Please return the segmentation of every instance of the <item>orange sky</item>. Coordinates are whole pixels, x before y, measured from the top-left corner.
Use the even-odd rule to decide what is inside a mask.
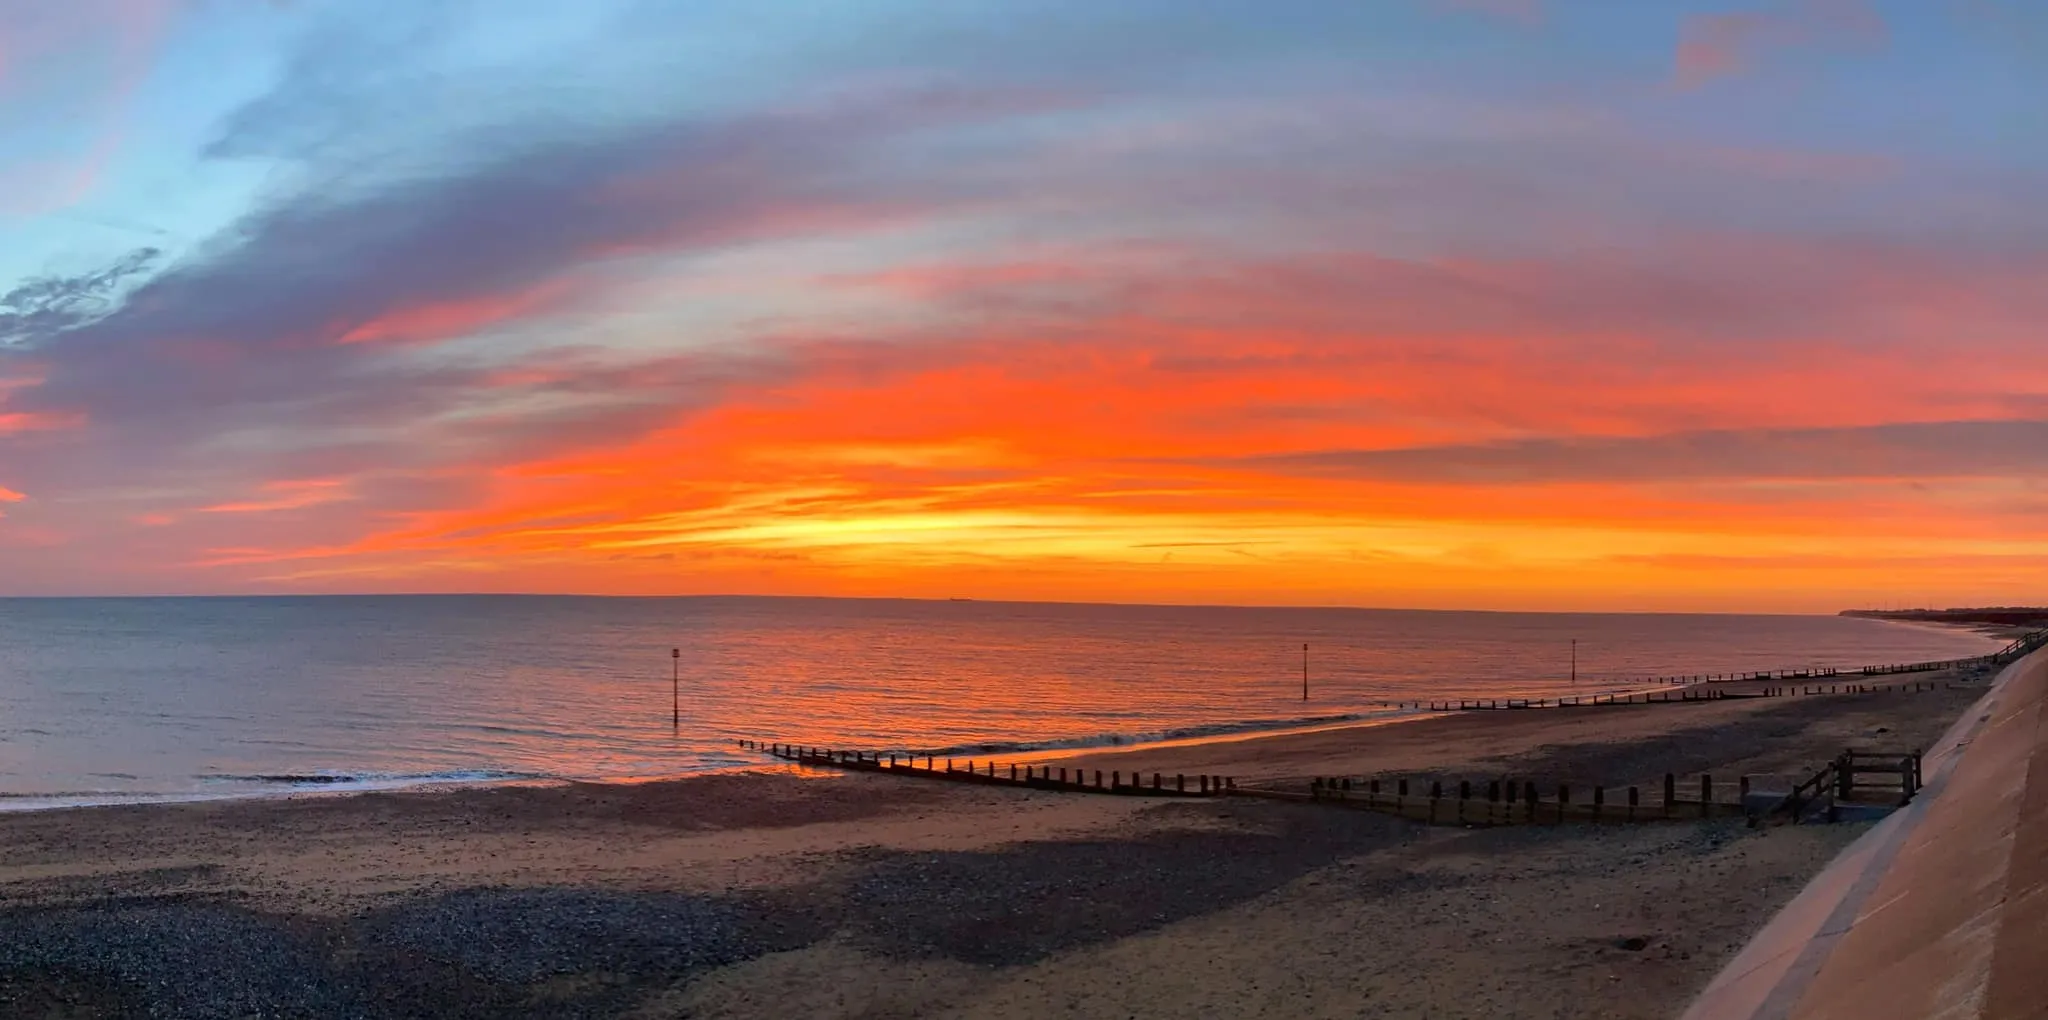
[[[1996,46],[2003,24],[1891,5],[1785,3],[1740,13],[1706,2],[1597,18],[1553,5],[1418,4],[1273,26],[1230,4],[1178,22],[1186,54],[1137,47],[1143,12],[1001,34],[965,4],[943,40],[754,24],[810,57],[771,69],[707,50],[687,83],[608,5],[554,13],[560,32],[452,22],[417,52],[336,11],[183,12],[95,45],[117,64],[149,49],[140,71],[75,82],[62,65],[0,79],[0,99],[59,122],[63,95],[157,125],[142,136],[49,136],[60,150],[120,152],[80,195],[14,223],[27,252],[0,270],[0,594],[462,591],[809,594],[1500,608],[1831,611],[1849,606],[2042,602],[2048,574],[2048,259],[2043,136],[2015,133],[2043,69]],[[578,121],[549,113],[574,88],[612,89]],[[190,200],[167,208],[148,189],[176,179]],[[1917,110],[1931,89],[1952,114],[1935,127]],[[395,70],[370,76],[351,55],[375,51]],[[809,31],[859,46],[805,50]],[[611,77],[549,77],[600,63]],[[84,24],[54,34],[92,49]]]

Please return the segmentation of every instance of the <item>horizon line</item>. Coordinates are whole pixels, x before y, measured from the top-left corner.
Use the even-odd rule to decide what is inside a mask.
[[[409,591],[405,592],[336,592],[302,593],[278,592],[101,594],[0,594],[0,601],[113,600],[188,600],[423,598],[557,598],[630,600],[729,599],[950,603],[967,602],[996,605],[1085,606],[1140,608],[1283,610],[1434,613],[1474,613],[1510,615],[1746,616],[1811,617],[1890,612],[1930,612],[2008,609],[2017,607],[1918,607],[1890,610],[1873,607],[1853,607],[1829,611],[1556,609],[1451,608],[1372,605],[1289,603],[1169,602],[999,598],[950,596],[836,595],[722,593],[631,594],[579,592],[453,592]]]

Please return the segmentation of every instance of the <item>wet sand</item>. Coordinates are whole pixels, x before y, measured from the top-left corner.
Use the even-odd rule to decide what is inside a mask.
[[[1595,827],[1433,828],[1362,812],[1240,799],[1174,802],[963,786],[876,775],[799,776],[785,771],[646,784],[489,789],[0,814],[0,1016],[361,1016],[1282,1017],[1654,1017],[1675,1015],[1725,958],[1862,826],[1745,827],[1740,820]],[[1281,786],[1317,774],[1501,772],[1618,785],[1670,771],[1764,772],[1808,769],[1846,744],[1927,744],[1982,688],[1948,692],[1459,715],[1415,723],[1086,756],[1111,768],[1232,774]]]

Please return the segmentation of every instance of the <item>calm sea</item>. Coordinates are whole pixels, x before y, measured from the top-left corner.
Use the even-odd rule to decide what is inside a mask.
[[[1980,654],[2000,643],[1965,631],[1832,617],[1538,614],[805,599],[402,596],[291,598],[0,600],[0,807],[503,780],[651,778],[756,764],[731,743],[738,736],[877,750],[972,754],[1127,743],[1377,716],[1380,700],[1614,691],[1645,675],[1868,664]],[[672,669],[679,674],[681,726],[672,726]],[[1310,698],[1302,701],[1302,644],[1308,644]],[[1572,640],[1577,639],[1578,684],[1570,681]]]

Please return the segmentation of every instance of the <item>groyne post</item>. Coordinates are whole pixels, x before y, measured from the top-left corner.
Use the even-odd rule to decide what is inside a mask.
[[[1604,801],[1604,786],[1595,786],[1593,791],[1592,812],[1593,821],[1599,822],[1603,813]]]
[[[1636,819],[1637,808],[1639,803],[1639,791],[1637,787],[1629,786],[1627,796],[1627,819],[1632,822]]]

